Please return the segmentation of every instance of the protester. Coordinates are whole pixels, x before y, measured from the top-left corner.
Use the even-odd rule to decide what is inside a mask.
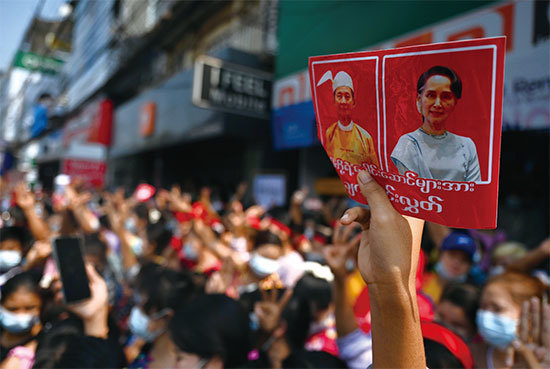
[[[36,346],[36,338],[42,327],[40,320],[43,304],[43,293],[38,286],[39,276],[31,272],[21,272],[10,279],[1,287],[0,310],[0,324],[2,328],[0,338],[0,368],[29,368],[33,365]]]
[[[533,298],[537,298],[540,302],[544,291],[544,286],[538,279],[522,273],[514,272],[506,272],[490,279],[483,289],[479,308],[476,318],[477,328],[484,342],[471,344],[476,366],[480,368],[508,368],[524,358],[513,354],[513,343],[518,338],[517,334],[520,321],[522,306]]]
[[[423,276],[427,258],[419,258],[423,221],[398,215],[383,190],[368,174],[362,173],[359,184],[371,207],[342,210],[343,199],[318,197],[305,187],[293,193],[289,207],[263,208],[246,199],[242,185],[225,205],[218,193],[203,186],[199,194],[183,193],[178,185],[166,190],[143,184],[127,198],[122,191],[98,191],[87,189],[80,183],[68,183],[65,198],[39,197],[23,185],[18,186],[19,206],[12,207],[13,219],[0,227],[1,305],[24,292],[39,299],[36,324],[20,337],[3,329],[0,339],[3,357],[9,355],[0,368],[39,367],[162,367],[247,368],[334,367],[366,368],[372,367],[471,367],[466,342],[471,345],[477,365],[486,366],[487,352],[491,352],[495,366],[504,363],[499,348],[494,348],[483,317],[499,303],[512,311],[522,330],[507,346],[516,348],[515,365],[544,365],[544,339],[529,327],[541,326],[534,313],[548,310],[528,298],[542,295],[542,284],[537,279],[514,271],[541,274],[540,266],[549,259],[548,241],[520,256],[496,245],[491,272],[494,276],[484,287],[480,309],[477,271],[481,270],[478,244],[466,233],[445,229],[436,234],[432,223],[429,233],[440,252],[434,273]],[[79,304],[62,304],[50,236],[71,235],[81,237],[93,297]],[[37,277],[30,285],[21,282],[33,273],[43,274],[39,290]],[[530,304],[520,320],[523,300]],[[42,291],[57,298],[44,300]],[[423,293],[432,291],[433,302]],[[517,298],[518,290],[527,297]],[[498,278],[512,278],[508,283]]]

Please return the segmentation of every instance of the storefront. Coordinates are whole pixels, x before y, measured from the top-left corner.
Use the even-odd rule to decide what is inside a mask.
[[[501,210],[499,219],[503,222],[513,223],[513,213],[520,207],[535,209],[530,218],[541,219],[544,223],[537,223],[536,238],[548,231],[548,201],[549,175],[548,134],[550,127],[550,107],[548,103],[550,96],[550,35],[548,18],[549,2],[499,1],[486,2],[452,1],[441,7],[429,2],[350,2],[337,6],[331,1],[299,3],[282,2],[280,11],[279,50],[272,100],[273,114],[272,126],[274,145],[278,150],[299,152],[299,184],[311,186],[326,176],[337,177],[316,136],[315,122],[307,64],[307,56],[398,47],[420,44],[505,35],[507,38],[504,97],[500,198]],[[527,240],[532,231],[519,232],[517,236]],[[297,37],[298,30],[315,27],[315,32],[302,33]],[[311,13],[307,8],[319,7],[328,11]],[[364,32],[355,32],[358,23],[365,24]],[[546,205],[536,207],[533,195]],[[521,229],[529,229],[531,225],[526,225]],[[521,158],[520,163],[513,158]]]
[[[157,87],[144,92],[131,101],[116,108],[113,141],[109,156],[108,184],[114,186],[122,185],[131,189],[140,182],[147,182],[157,186],[169,186],[173,183],[188,183],[198,187],[203,184],[217,185],[221,188],[235,187],[240,181],[250,178],[256,170],[276,161],[270,153],[269,116],[270,108],[271,76],[261,69],[263,65],[254,56],[226,48],[215,57],[199,58],[194,68],[176,75]]]

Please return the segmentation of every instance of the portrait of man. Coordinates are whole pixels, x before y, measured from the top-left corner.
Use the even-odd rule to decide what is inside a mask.
[[[448,67],[440,66],[433,66],[424,72],[417,81],[416,107],[422,118],[422,123],[419,128],[400,137],[391,154],[391,159],[401,175],[408,171],[415,172],[419,177],[424,178],[456,181],[477,182],[481,181],[480,167],[476,147],[472,139],[454,134],[447,130],[447,121],[462,95],[462,82],[457,73]]]
[[[333,93],[334,103],[337,113],[338,121],[332,124],[326,131],[326,150],[329,157],[336,159],[340,159],[356,165],[364,164],[362,163],[379,165],[372,138],[370,134],[352,120],[352,113],[356,106],[355,92],[353,82],[351,76],[343,71],[339,71],[335,76],[333,80]]]

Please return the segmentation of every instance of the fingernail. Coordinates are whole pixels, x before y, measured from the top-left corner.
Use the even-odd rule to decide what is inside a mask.
[[[350,214],[346,213],[341,217],[341,221],[347,221],[349,219],[349,215]]]
[[[373,179],[367,171],[362,171],[358,173],[358,179],[361,183],[365,184],[371,181]]]
[[[521,345],[521,344],[518,340],[514,340],[512,343],[512,345],[516,350],[520,349]]]

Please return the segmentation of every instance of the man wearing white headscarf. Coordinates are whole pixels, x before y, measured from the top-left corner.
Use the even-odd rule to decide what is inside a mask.
[[[362,163],[379,165],[372,138],[368,132],[352,121],[352,112],[355,107],[355,100],[353,82],[349,74],[340,70],[335,76],[333,80],[333,91],[334,101],[337,111],[339,120],[330,126],[326,132],[326,149],[327,153],[331,159],[340,159],[356,165],[364,164]]]

